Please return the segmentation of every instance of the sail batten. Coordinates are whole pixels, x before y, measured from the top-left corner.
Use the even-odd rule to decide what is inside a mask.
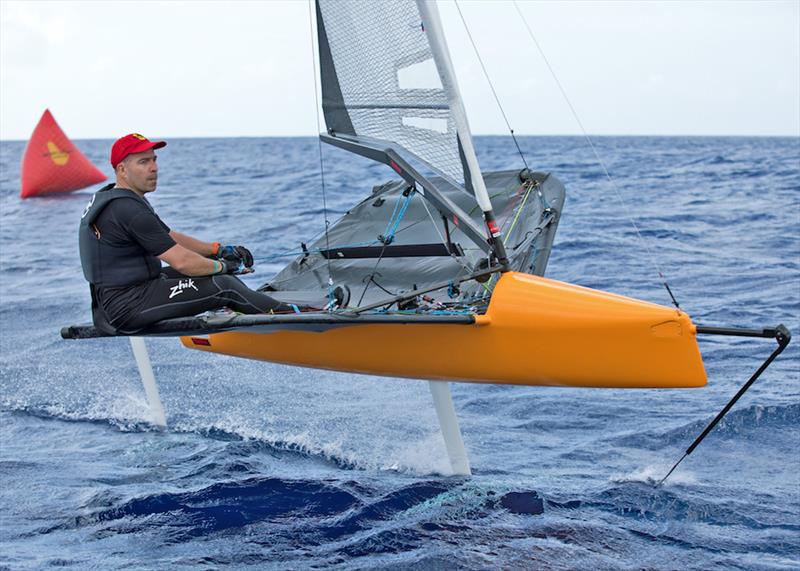
[[[432,104],[410,103],[404,103],[400,102],[390,103],[352,104],[346,106],[336,101],[327,101],[323,98],[323,105],[327,104],[329,108],[334,109],[422,109],[449,110],[449,106],[444,104]]]

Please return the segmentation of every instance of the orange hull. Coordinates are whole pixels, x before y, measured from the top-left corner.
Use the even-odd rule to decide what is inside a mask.
[[[477,317],[474,325],[446,324],[372,324],[335,327],[321,332],[278,330],[271,332],[226,332],[201,338],[182,337],[183,346],[222,354],[300,366],[397,377],[506,384],[620,388],[684,388],[705,386],[706,376],[696,339],[696,329],[687,314],[675,309],[526,274],[509,272],[499,279],[486,314]]]

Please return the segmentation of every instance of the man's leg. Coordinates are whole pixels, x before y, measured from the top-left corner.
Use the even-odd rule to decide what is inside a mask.
[[[289,304],[280,302],[265,294],[253,291],[237,278],[231,275],[224,274],[204,277],[164,277],[153,281],[147,300],[139,314],[121,326],[119,330],[132,331],[137,330],[164,319],[196,315],[205,311],[218,309],[226,306],[238,312],[250,314],[276,312],[291,312],[295,309]]]

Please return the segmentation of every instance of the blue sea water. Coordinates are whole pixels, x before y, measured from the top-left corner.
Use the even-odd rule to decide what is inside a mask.
[[[118,339],[63,341],[60,326],[89,321],[89,301],[77,254],[76,228],[91,191],[23,201],[18,198],[22,142],[1,142],[0,147],[0,478],[0,569],[140,569],[719,569],[768,570],[800,569],[800,340],[793,343],[661,489],[652,487],[775,346],[774,341],[704,336],[700,341],[710,381],[706,388],[689,390],[600,390],[453,384],[453,396],[475,476],[451,478],[427,383],[294,368],[184,350],[175,339],[148,340],[169,423],[167,431],[154,430],[128,342]],[[760,328],[781,323],[800,333],[800,138],[599,137],[594,142],[613,176],[619,196],[603,175],[584,139],[571,137],[521,138],[530,166],[557,175],[567,186],[567,202],[547,271],[549,277],[669,305],[657,272],[663,272],[681,304],[699,324]],[[151,202],[171,227],[210,240],[245,244],[257,254],[257,273],[246,280],[256,287],[289,261],[281,256],[324,229],[316,139],[265,139],[175,139],[160,153],[160,182]],[[334,149],[324,149],[328,214],[334,219],[394,172]],[[510,139],[479,136],[476,144],[483,169],[521,168]],[[78,141],[78,146],[107,172],[108,141]]]

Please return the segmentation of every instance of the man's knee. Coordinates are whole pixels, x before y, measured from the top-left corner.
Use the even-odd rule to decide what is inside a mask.
[[[223,289],[236,290],[249,289],[241,280],[234,276],[229,274],[221,274],[219,275],[210,276],[213,282]]]

